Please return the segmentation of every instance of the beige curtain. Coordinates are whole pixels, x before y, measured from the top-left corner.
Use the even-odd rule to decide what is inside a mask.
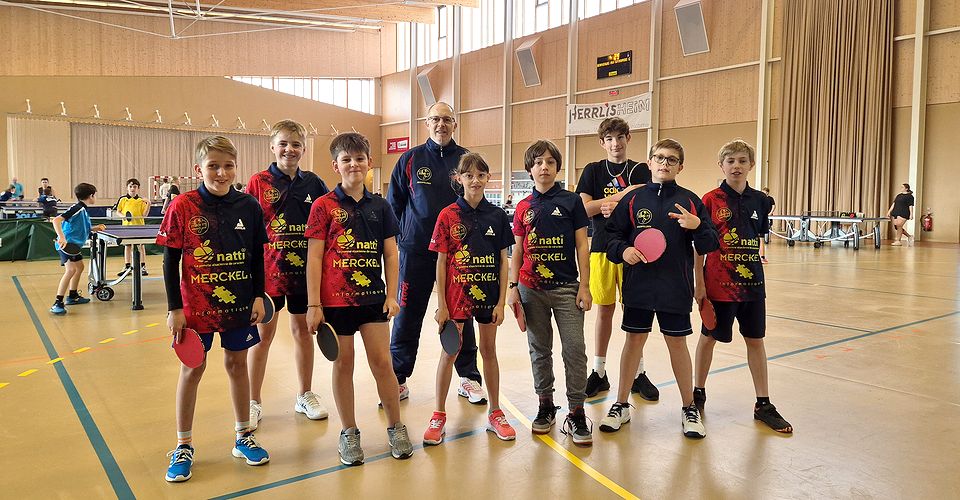
[[[153,176],[194,176],[194,147],[201,138],[212,134],[208,132],[95,124],[75,123],[71,125],[71,153],[70,170],[74,182],[89,182],[98,187],[98,204],[110,203],[126,192],[125,181],[130,178],[138,178],[141,182],[143,195],[149,196],[154,186]],[[232,140],[238,149],[238,163],[237,182],[246,183],[254,172],[262,169],[275,159],[269,149],[269,138],[265,135],[221,133]],[[182,188],[191,188],[196,186],[183,184]]]
[[[859,211],[871,216],[882,216],[889,206],[888,195],[891,150],[891,93],[893,46],[893,0],[784,0],[783,45],[783,90],[780,164],[783,169],[779,189],[783,213],[800,213],[808,211]]]
[[[57,195],[67,201],[73,200],[73,184],[70,175],[70,125],[66,121],[38,119],[26,117],[7,116],[8,151],[8,163],[10,167],[11,177],[16,176],[24,188],[25,199],[34,200],[37,196],[37,188],[42,177],[48,178]]]

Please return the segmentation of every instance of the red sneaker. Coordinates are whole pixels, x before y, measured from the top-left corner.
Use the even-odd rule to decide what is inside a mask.
[[[498,438],[505,441],[515,440],[516,436],[515,430],[509,423],[502,410],[498,409],[491,412],[488,416],[488,420],[489,424],[487,430],[495,433]]]
[[[435,411],[432,416],[423,438],[424,445],[437,445],[442,442],[445,434],[445,428],[446,416],[445,412]]]

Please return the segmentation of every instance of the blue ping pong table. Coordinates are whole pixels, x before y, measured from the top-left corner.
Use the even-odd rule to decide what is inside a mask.
[[[132,310],[143,310],[142,297],[141,256],[139,251],[133,251],[133,263],[132,268],[127,269],[116,279],[108,280],[106,276],[106,251],[108,246],[150,244],[155,242],[159,231],[159,225],[109,226],[103,231],[95,232],[91,241],[91,263],[88,288],[90,294],[102,301],[110,301],[114,296],[113,287],[122,282],[128,275],[132,275],[133,284],[132,289]]]

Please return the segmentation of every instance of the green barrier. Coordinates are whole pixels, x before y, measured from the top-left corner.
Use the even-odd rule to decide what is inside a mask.
[[[0,261],[25,260],[29,261],[58,260],[59,256],[56,250],[54,242],[56,235],[52,223],[43,218],[18,219],[0,220]],[[163,253],[162,247],[154,244],[145,245],[147,255],[159,255]],[[123,247],[108,247],[107,256],[122,256],[124,251]],[[108,225],[119,225],[120,221],[99,222]],[[89,258],[89,250],[84,248],[83,255]]]
[[[12,219],[7,220],[0,220],[0,260],[10,261],[26,259],[27,249],[26,243],[29,237],[29,224],[20,222],[22,220]]]

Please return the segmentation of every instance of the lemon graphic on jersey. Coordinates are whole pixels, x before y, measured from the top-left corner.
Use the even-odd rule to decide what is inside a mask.
[[[207,240],[202,243],[200,247],[196,248],[193,253],[194,257],[200,262],[208,262],[212,260],[214,256],[214,252],[210,246],[210,240]]]
[[[236,296],[231,292],[222,286],[218,286],[213,290],[213,295],[217,298],[222,302],[228,304],[233,304],[236,300]]]
[[[296,267],[304,267],[304,262],[301,257],[297,254],[293,252],[288,252],[284,258],[291,264]]]
[[[285,214],[281,213],[276,216],[270,223],[270,229],[275,232],[279,232],[284,230],[286,226]]]
[[[355,238],[352,235],[352,229],[349,229],[335,239],[337,243],[342,249],[347,249],[352,248],[355,242]]]
[[[459,251],[455,252],[454,257],[458,263],[462,265],[467,263],[471,255],[468,248],[468,245],[463,245]]]
[[[737,228],[732,228],[729,232],[723,235],[723,239],[724,243],[730,245],[734,245],[739,242],[739,237],[737,234]]]
[[[373,282],[363,274],[363,273],[359,271],[355,271],[351,277],[355,283],[361,286],[366,287],[368,286]]]
[[[751,279],[754,277],[753,273],[742,264],[738,264],[735,270],[741,277],[747,279]]]
[[[486,298],[486,296],[478,286],[474,284],[469,288],[469,294],[475,299],[479,301],[484,301]]]
[[[543,277],[548,279],[554,277],[554,273],[547,268],[544,264],[538,263],[535,271]]]
[[[527,236],[528,243],[532,243],[536,241],[537,235],[535,231],[531,231]]]

